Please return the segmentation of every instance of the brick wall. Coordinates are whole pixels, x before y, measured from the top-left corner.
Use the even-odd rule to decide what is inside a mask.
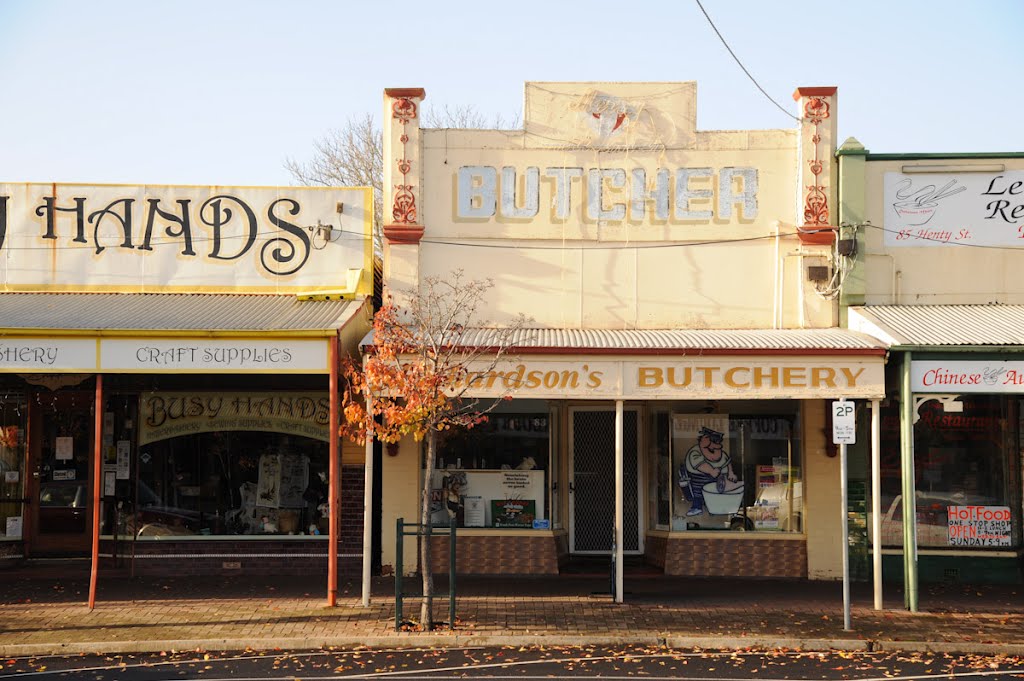
[[[807,578],[807,554],[806,541],[802,539],[762,539],[746,538],[740,533],[730,533],[728,537],[660,538],[647,538],[665,542],[664,565],[665,574],[685,576],[799,578]]]
[[[665,566],[667,545],[668,540],[667,537],[660,535],[647,535],[645,538],[645,560],[649,565],[660,568],[664,570]]]
[[[218,575],[229,574],[319,576],[327,574],[328,542],[324,539],[292,540],[227,538],[221,539],[176,541],[170,538],[153,541],[139,541],[134,544],[134,571],[140,575]],[[344,465],[342,471],[341,533],[338,546],[340,575],[361,575],[362,557],[363,487],[364,469],[361,465]],[[119,559],[104,559],[106,564],[127,567],[131,560],[131,543],[120,542],[117,548]],[[100,549],[102,554],[111,554],[114,549],[112,540],[103,540]],[[238,567],[224,564],[237,563]]]
[[[526,575],[559,574],[559,552],[557,544],[557,537],[549,535],[535,536],[509,534],[505,536],[457,536],[457,574],[522,574]],[[435,574],[448,574],[448,536],[437,536],[433,540],[431,560]]]

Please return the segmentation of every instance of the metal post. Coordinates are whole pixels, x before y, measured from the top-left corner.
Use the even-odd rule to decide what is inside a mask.
[[[395,631],[400,630],[403,607],[403,577],[404,567],[403,563],[404,549],[404,518],[398,518],[396,522],[396,548],[395,571]]]
[[[614,600],[618,603],[623,603],[623,533],[624,511],[624,494],[623,453],[624,425],[623,400],[617,400],[615,406],[615,532],[614,552],[615,568],[615,589]]]
[[[370,604],[372,585],[372,576],[371,572],[372,562],[373,492],[374,462],[374,435],[372,427],[368,427],[366,435],[364,470],[363,534],[362,559],[362,606],[367,608]],[[368,422],[372,422],[373,416],[373,405],[371,395],[365,395]]]
[[[900,405],[900,444],[901,460],[903,524],[903,540],[905,606],[912,612],[918,612],[918,584],[916,530],[916,503],[914,449],[914,401],[911,383],[911,352],[904,352],[901,370]]]
[[[449,627],[452,632],[455,628],[456,594],[456,519],[452,518],[450,524],[449,551]]]
[[[88,606],[91,611],[95,606],[98,577],[99,543],[100,531],[100,510],[103,472],[102,465],[102,432],[104,407],[103,402],[103,379],[102,374],[96,374],[94,413],[94,446],[92,510],[92,544],[90,582]]]
[[[871,425],[872,526],[872,534],[873,538],[872,547],[874,603],[874,610],[883,610],[881,535],[881,483],[880,460],[880,433],[881,407],[880,400],[876,399],[871,401],[872,416]]]
[[[839,443],[840,472],[841,512],[842,519],[841,526],[841,546],[843,589],[843,614],[845,631],[851,630],[850,598],[849,540],[848,487],[847,454],[847,443]],[[846,398],[840,398],[839,402],[842,404],[846,403]]]
[[[338,388],[339,378],[339,340],[336,333],[330,337],[328,351],[329,373],[329,528],[328,607],[334,607],[337,601],[338,579],[338,548],[340,516],[340,477],[339,444],[340,414]]]

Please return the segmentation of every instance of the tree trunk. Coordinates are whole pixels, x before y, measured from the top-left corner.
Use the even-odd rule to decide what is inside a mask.
[[[422,599],[421,603],[420,622],[424,631],[429,631],[433,629],[432,607],[433,603],[433,580],[431,558],[431,535],[430,531],[432,478],[436,451],[436,432],[432,430],[427,433],[427,448],[422,495],[422,502],[420,523],[424,530],[424,534],[421,538],[420,547],[420,567],[422,578]]]

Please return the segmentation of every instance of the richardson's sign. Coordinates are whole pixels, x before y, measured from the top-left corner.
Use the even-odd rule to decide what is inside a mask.
[[[1024,393],[1024,361],[912,361],[911,370],[912,391],[919,393]]]
[[[253,431],[272,432],[302,436],[329,442],[329,398],[327,393],[278,393],[154,392],[142,394],[140,398],[141,415],[139,433],[139,445],[145,445],[153,442],[191,434],[224,431]]]
[[[28,184],[0,184],[0,284],[7,290],[281,291],[342,289],[348,286],[348,270],[370,270],[372,197],[370,189],[298,188]]]
[[[826,397],[879,398],[884,396],[884,367],[881,358],[804,358],[797,360],[753,357],[732,361],[724,358],[705,357],[667,361],[636,360],[571,362],[555,360],[531,359],[504,363],[491,370],[482,369],[470,372],[466,379],[473,396],[499,396],[509,394],[520,398],[663,399],[695,399],[712,397],[741,399],[774,398],[822,398]]]

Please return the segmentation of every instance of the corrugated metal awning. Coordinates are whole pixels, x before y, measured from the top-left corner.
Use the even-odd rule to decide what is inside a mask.
[[[813,329],[700,329],[633,330],[529,328],[517,331],[508,343],[516,353],[539,354],[543,353],[562,354],[568,353],[621,355],[626,354],[709,354],[713,353],[778,354],[884,354],[885,344],[867,335],[841,328]],[[488,328],[466,329],[460,345],[481,348],[498,347],[501,330]],[[365,347],[373,344],[371,333],[362,341]]]
[[[214,333],[282,333],[325,332],[341,328],[364,305],[363,301],[329,300],[299,300],[291,295],[118,293],[2,293],[0,297],[0,329],[8,331],[52,331],[137,332]]]
[[[849,311],[849,328],[875,337],[892,347],[908,346],[912,347],[925,346],[949,347],[966,346],[1001,346],[1024,345],[1024,305],[884,305],[878,306],[851,307]]]

